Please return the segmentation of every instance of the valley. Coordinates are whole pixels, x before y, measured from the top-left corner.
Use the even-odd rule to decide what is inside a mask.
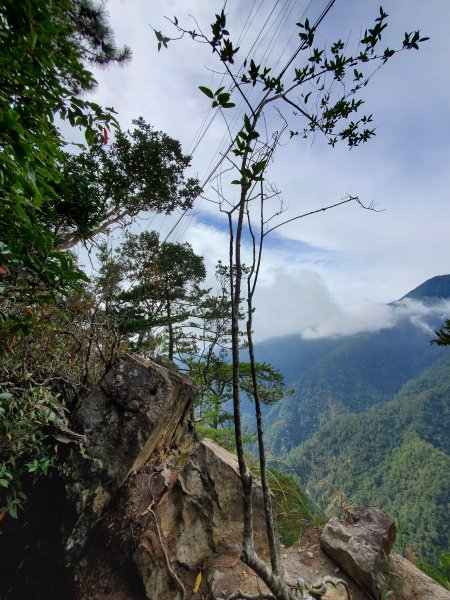
[[[269,340],[257,345],[258,360],[268,360],[283,373],[293,393],[265,411],[265,432],[273,464],[295,475],[310,500],[323,512],[333,513],[357,504],[374,504],[386,510],[398,523],[397,549],[428,563],[437,564],[437,550],[448,550],[450,535],[449,491],[450,473],[450,451],[448,431],[450,412],[450,352],[429,342],[442,324],[450,294],[450,276],[434,277],[390,305],[395,316],[393,326],[352,335],[309,340],[297,335]]]

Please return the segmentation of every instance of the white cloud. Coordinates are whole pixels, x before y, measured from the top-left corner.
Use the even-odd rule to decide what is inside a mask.
[[[319,273],[307,270],[297,272],[293,269],[289,273],[279,267],[272,275],[270,280],[260,287],[256,295],[255,302],[256,311],[254,318],[255,339],[260,340],[270,337],[286,335],[299,332],[308,327],[316,327],[324,320],[333,320],[339,314],[339,309]]]
[[[332,319],[326,319],[317,326],[308,327],[302,333],[302,337],[306,339],[315,339],[327,337],[351,335],[362,331],[371,332],[393,327],[397,321],[394,309],[390,306],[363,300],[338,308],[337,315]]]
[[[334,318],[322,320],[318,326],[308,327],[302,331],[302,338],[307,339],[315,339],[327,337],[349,335],[361,332],[373,332],[393,327],[402,319],[408,319],[412,325],[432,335],[435,328],[429,323],[430,319],[442,321],[450,315],[450,300],[443,300],[428,304],[408,298],[388,305],[366,301],[362,301],[349,304],[339,308],[338,313]]]
[[[443,321],[450,317],[450,300],[439,300],[425,304],[419,301],[408,298],[392,303],[398,318],[407,317],[413,325],[429,334],[434,334],[434,328],[429,324],[429,319]]]
[[[395,326],[400,319],[409,319],[412,325],[431,333],[435,330],[429,323],[430,319],[441,321],[450,316],[450,301],[445,300],[427,304],[407,298],[388,304],[377,302],[367,299],[343,303],[328,284],[330,270],[334,268],[335,260],[339,261],[339,253],[330,254],[318,248],[308,247],[302,252],[294,253],[299,244],[280,246],[276,244],[264,250],[262,268],[255,298],[254,331],[255,341],[297,333],[308,339],[350,335],[360,332],[372,332]],[[196,252],[204,256],[208,273],[207,286],[215,287],[214,270],[218,260],[226,261],[228,253],[228,237],[226,232],[211,225],[203,224],[193,217],[183,239],[189,240]],[[244,244],[243,251],[244,262],[250,260],[250,248]],[[288,256],[288,267],[285,261]]]

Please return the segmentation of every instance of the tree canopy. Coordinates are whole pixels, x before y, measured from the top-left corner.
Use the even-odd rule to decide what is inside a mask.
[[[154,352],[161,349],[160,342],[166,340],[167,353],[170,359],[174,358],[177,341],[186,337],[179,332],[179,327],[187,324],[198,312],[207,291],[199,287],[205,278],[206,274],[203,258],[195,253],[189,243],[160,242],[158,233],[154,231],[146,231],[139,234],[127,234],[124,243],[115,250],[112,256],[106,245],[102,246],[102,251],[99,256],[101,263],[99,277],[96,279],[99,293],[109,313],[116,317],[119,330],[134,350],[140,352]]]
[[[183,210],[189,207],[200,189],[194,179],[185,179],[184,170],[189,164],[189,157],[183,155],[179,143],[163,133],[155,131],[141,119],[135,120],[135,130],[121,133],[113,109],[105,109],[86,98],[86,93],[94,89],[97,84],[87,64],[125,63],[130,57],[129,48],[117,49],[103,6],[87,0],[63,0],[56,2],[29,0],[20,3],[8,0],[0,8],[0,33],[2,40],[0,55],[0,75],[2,82],[0,98],[0,223],[2,234],[0,245],[0,261],[2,284],[0,291],[30,300],[39,286],[48,291],[71,289],[85,277],[68,254],[61,251],[107,230],[112,225],[134,218],[142,211],[172,212],[177,206]],[[69,140],[65,138],[58,123],[64,123],[66,131],[73,127],[83,130],[88,147],[78,148],[78,153],[68,153]],[[117,131],[114,141],[107,146],[108,131],[113,126]]]
[[[126,132],[117,129],[114,141],[105,145],[101,142],[96,142],[80,153],[64,157],[61,179],[57,187],[58,199],[53,203],[48,225],[54,228],[58,249],[67,248],[108,230],[113,225],[129,225],[137,215],[146,211],[164,213],[169,213],[178,208],[182,210],[189,209],[200,190],[197,180],[193,178],[185,178],[185,169],[190,165],[190,157],[183,155],[180,143],[162,132],[156,131],[141,118],[133,121],[134,129]]]
[[[442,346],[450,346],[450,319],[447,319],[441,329],[435,332],[436,334],[436,338],[432,340],[432,343]]]
[[[91,143],[102,135],[102,129],[116,123],[113,113],[86,99],[84,93],[95,88],[96,82],[92,74],[84,65],[84,58],[104,63],[125,60],[130,56],[127,49],[117,50],[112,41],[112,33],[102,11],[96,9],[88,0],[51,2],[32,0],[21,2],[7,0],[0,6],[0,33],[2,40],[0,55],[0,76],[2,83],[0,98],[0,221],[2,233],[0,252],[4,281],[10,291],[26,291],[40,281],[49,288],[61,289],[84,277],[70,258],[54,250],[54,234],[47,225],[45,215],[58,196],[56,189],[61,177],[61,165],[65,159],[64,149],[66,141],[55,121],[59,119],[83,130],[87,141]],[[17,285],[19,276],[29,282],[22,286]]]

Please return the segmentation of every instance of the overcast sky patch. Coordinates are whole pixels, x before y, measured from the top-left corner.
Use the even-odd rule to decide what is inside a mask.
[[[259,339],[296,332],[317,336],[361,330],[377,319],[380,326],[392,326],[392,313],[384,304],[403,295],[427,279],[450,270],[450,248],[448,241],[450,217],[450,146],[447,133],[450,129],[450,37],[448,31],[450,4],[447,0],[396,0],[383,6],[391,16],[385,45],[400,45],[405,31],[419,29],[431,38],[420,51],[400,54],[379,71],[365,91],[365,111],[373,113],[377,136],[365,145],[350,152],[342,145],[333,149],[321,137],[307,141],[296,138],[280,147],[270,168],[269,179],[281,193],[286,219],[337,202],[348,194],[358,195],[367,205],[373,201],[385,212],[373,213],[352,204],[290,223],[267,238],[256,316]],[[170,25],[164,16],[176,16],[191,27],[193,14],[205,30],[224,3],[216,0],[152,0],[110,0],[107,5],[118,43],[131,45],[134,55],[132,62],[123,68],[111,68],[98,72],[97,102],[117,108],[119,121],[125,129],[139,116],[182,142],[184,151],[193,154],[191,173],[203,180],[227,146],[230,140],[221,116],[214,119],[199,144],[201,125],[209,120],[209,101],[198,89],[199,84],[219,88],[221,75],[207,69],[216,66],[211,53],[187,38],[158,52],[153,27],[170,35]],[[170,241],[189,241],[197,252],[203,253],[209,269],[227,256],[226,218],[222,224],[215,205],[199,200],[193,216],[187,215],[174,230]],[[338,34],[346,41],[350,30],[353,40],[379,13],[379,0],[337,2],[321,28],[320,38],[329,45]],[[288,55],[297,42],[296,26],[309,2],[298,0],[289,20],[275,35],[275,26],[257,51],[267,48],[270,61]],[[229,0],[226,9],[231,37],[238,38],[252,4],[243,0]],[[267,5],[253,18],[242,45],[242,57],[254,41],[270,9]],[[164,237],[177,221],[178,215],[152,221]],[[326,1],[311,3],[310,21],[322,10]],[[244,253],[249,258],[250,247],[246,236]],[[212,189],[204,190],[210,199],[217,199]],[[233,199],[237,186],[225,192]]]

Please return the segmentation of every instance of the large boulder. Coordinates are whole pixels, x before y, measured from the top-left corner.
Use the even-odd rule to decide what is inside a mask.
[[[375,598],[379,599],[386,585],[387,577],[386,577],[389,554],[395,540],[395,525],[393,521],[386,513],[375,507],[363,507],[348,511],[345,520],[331,519],[325,526],[320,539],[321,547],[338,565]]]
[[[68,555],[75,559],[83,547],[89,531],[95,522],[102,517],[105,508],[131,474],[135,474],[156,454],[161,455],[173,448],[179,448],[188,432],[187,418],[197,394],[197,390],[189,378],[178,373],[172,362],[171,368],[136,356],[125,355],[119,358],[97,387],[76,412],[74,418],[74,425],[86,440],[85,450],[89,460],[79,461],[68,489],[70,496],[75,503],[79,518],[67,542]]]
[[[178,600],[192,598],[197,576],[201,573],[201,593],[205,599],[236,591],[236,586],[256,592],[260,583],[239,560],[242,548],[243,518],[242,490],[237,459],[210,440],[198,441],[190,426],[189,417],[197,391],[189,379],[179,373],[172,363],[159,363],[127,355],[120,358],[93,393],[86,399],[75,415],[77,430],[86,438],[86,451],[89,457],[75,468],[68,493],[75,502],[78,519],[67,538],[66,549],[72,575],[75,600]],[[255,480],[253,484],[254,540],[256,550],[265,557],[266,539],[261,482]]]
[[[182,599],[181,586],[185,586],[187,599],[193,590],[198,573],[202,573],[202,592],[205,597],[215,597],[219,593],[226,595],[236,591],[236,570],[233,570],[233,579],[227,583],[223,578],[230,566],[238,567],[237,571],[244,572],[239,558],[242,547],[243,523],[242,492],[237,461],[234,456],[210,440],[203,440],[189,458],[165,494],[152,512],[152,517],[140,540],[134,559],[146,590],[148,598],[175,600]],[[266,543],[262,491],[259,481],[253,483],[253,507],[255,534],[255,548],[264,555]]]
[[[320,595],[321,600],[329,600],[341,596],[344,600],[348,600],[343,582],[347,585],[351,600],[373,600],[373,595],[362,588],[320,548],[319,533],[316,528],[312,527],[305,531],[301,539],[289,548],[282,551],[282,561],[287,581],[294,585],[297,580],[303,580],[308,589],[317,588],[320,583],[335,582],[327,585],[325,594]],[[382,597],[388,600],[450,600],[450,591],[444,588],[424,573],[408,560],[401,556],[392,553],[389,557],[387,570],[388,576]]]
[[[77,600],[111,600],[112,592],[114,600],[187,600],[195,596],[193,592],[199,572],[202,578],[200,590],[203,598],[226,597],[238,588],[256,592],[259,584],[256,577],[240,562],[243,528],[242,492],[236,458],[210,440],[202,440],[194,448],[185,446],[177,453],[168,453],[158,466],[149,461],[138,473],[131,475],[104,513],[102,518],[90,533],[89,540],[75,570]],[[255,479],[253,486],[253,504],[256,549],[265,557],[265,527],[261,484]]]

